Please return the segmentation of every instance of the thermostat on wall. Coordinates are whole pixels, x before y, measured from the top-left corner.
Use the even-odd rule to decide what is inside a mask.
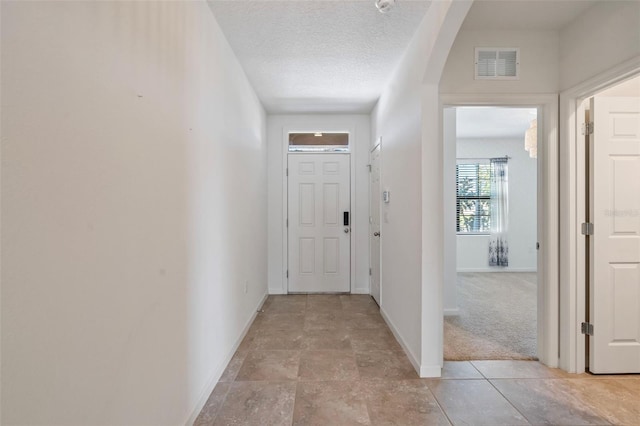
[[[383,199],[384,203],[389,203],[390,201],[390,191],[386,190],[388,191],[383,191]]]

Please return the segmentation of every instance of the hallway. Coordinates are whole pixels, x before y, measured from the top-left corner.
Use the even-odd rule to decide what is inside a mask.
[[[483,424],[500,425],[535,424],[636,424],[640,418],[640,376],[609,376],[571,375],[531,361],[482,361],[446,362],[442,379],[420,379],[386,325],[372,299],[363,295],[294,295],[269,297],[196,421],[194,425],[300,425],[391,424],[412,425]]]

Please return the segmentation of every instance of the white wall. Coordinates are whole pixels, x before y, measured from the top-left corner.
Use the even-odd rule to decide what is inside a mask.
[[[463,27],[455,41],[447,60],[439,91],[447,94],[462,93],[468,94],[477,93],[503,94],[508,93],[554,93],[559,91],[559,34],[555,31],[519,31],[467,30]],[[474,54],[476,47],[516,47],[520,49],[520,75],[518,80],[474,80]]]
[[[600,1],[587,10],[560,33],[560,81],[562,90],[568,89],[612,68],[616,65],[640,55],[640,1]]]
[[[470,6],[470,2],[458,1],[432,2],[418,29],[372,113],[372,137],[382,137],[382,169],[381,184],[383,189],[391,191],[391,202],[383,207],[381,225],[381,312],[399,340],[421,376],[439,376],[442,363],[442,285],[443,275],[442,236],[443,214],[440,206],[442,202],[442,154],[438,131],[439,124],[437,85],[452,42]]]
[[[286,146],[288,131],[348,131],[351,137],[352,223],[351,229],[352,233],[351,256],[352,268],[351,293],[369,294],[369,175],[367,166],[369,162],[370,126],[370,117],[366,115],[307,115],[270,115],[267,119],[268,166],[268,285],[270,294],[287,294],[286,267],[286,247],[284,237],[284,182]]]
[[[248,322],[266,294],[266,153],[264,112],[205,2],[2,2],[2,420],[2,424],[183,425],[211,390]]]
[[[455,235],[456,231],[456,174],[455,170],[456,158],[456,152],[457,112],[456,108],[443,108],[443,193],[444,217],[443,221],[444,235],[444,241],[443,254],[444,258],[443,283],[443,310],[445,315],[456,315],[459,311],[457,301],[457,243],[456,238],[448,238],[449,235]]]
[[[529,153],[524,150],[524,144],[523,139],[458,139],[456,146],[458,158],[485,158],[509,156],[508,171],[509,219],[508,241],[509,245],[509,266],[498,268],[488,266],[488,253],[489,235],[470,235],[458,234],[456,239],[457,255],[457,271],[462,272],[531,271],[536,271],[537,259],[536,255],[537,205],[537,160],[529,157]]]

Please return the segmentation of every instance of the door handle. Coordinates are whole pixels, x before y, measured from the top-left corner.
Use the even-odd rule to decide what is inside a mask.
[[[372,235],[379,237],[380,236],[380,232],[374,232],[374,234]]]
[[[349,233],[350,232],[348,227],[345,227],[344,229],[344,233]]]

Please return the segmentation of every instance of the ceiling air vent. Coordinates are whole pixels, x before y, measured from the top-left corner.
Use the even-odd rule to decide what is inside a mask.
[[[475,79],[512,80],[517,80],[519,77],[519,48],[475,48]]]

